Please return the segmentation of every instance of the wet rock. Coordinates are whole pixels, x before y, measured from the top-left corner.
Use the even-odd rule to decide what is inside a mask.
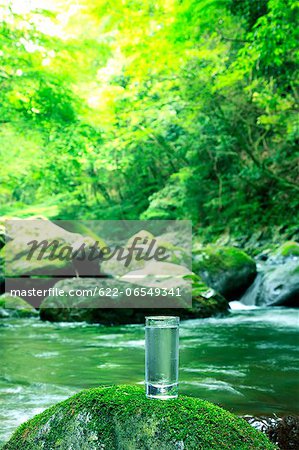
[[[200,399],[184,396],[174,400],[162,401],[146,399],[143,388],[135,386],[112,386],[97,388],[83,391],[63,402],[52,407],[20,426],[8,442],[4,446],[3,450],[18,450],[23,448],[27,450],[62,449],[96,450],[105,449],[110,450],[123,449],[138,450],[142,449],[159,450],[173,450],[178,449],[203,450],[274,450],[275,446],[271,443],[265,435],[257,431],[242,419],[209,402]]]
[[[264,266],[256,278],[253,284],[246,292],[240,300],[244,305],[271,306],[299,306],[299,259],[297,260],[290,260],[283,264],[277,265],[268,265]]]
[[[148,307],[144,308],[136,307],[138,299],[133,299],[131,308],[121,308],[115,303],[121,299],[99,295],[99,289],[118,289],[119,292],[123,292],[128,288],[134,290],[135,288],[140,289],[143,285],[126,282],[122,280],[108,279],[74,278],[59,281],[53,288],[63,290],[65,295],[59,296],[55,294],[47,297],[42,303],[40,307],[40,316],[42,320],[47,320],[55,322],[60,321],[84,321],[109,325],[114,324],[139,323],[144,323],[144,319],[145,315],[165,314],[178,314],[182,319],[193,318],[202,318],[227,313],[229,308],[227,300],[222,296],[207,286],[202,282],[193,282],[192,307],[187,306],[180,308],[162,308],[156,309],[158,300],[155,296],[152,299],[152,308]],[[182,280],[181,288],[183,294],[186,285],[184,280]],[[92,297],[87,293],[92,291],[97,290],[97,294]],[[71,290],[77,294],[72,296],[68,296]],[[110,304],[114,304],[112,308],[106,306]],[[181,300],[184,306],[184,297]],[[147,307],[150,301],[147,298]],[[172,305],[175,300],[171,299]],[[167,279],[164,283],[168,283]],[[106,307],[102,307],[105,303]]]
[[[260,300],[261,304],[265,304],[275,306],[299,306],[299,261],[291,261],[266,272],[263,279],[263,287]]]
[[[193,271],[203,279],[207,285],[211,287],[224,296],[229,300],[233,300],[239,297],[250,285],[254,279],[256,274],[256,262],[242,250],[232,247],[226,247],[208,246],[204,248],[193,251]]]
[[[297,450],[299,447],[299,416],[294,416],[289,415],[281,418],[277,417],[259,417],[245,416],[244,419],[251,425],[258,430],[266,434],[273,443],[277,445],[279,449],[284,450]]]

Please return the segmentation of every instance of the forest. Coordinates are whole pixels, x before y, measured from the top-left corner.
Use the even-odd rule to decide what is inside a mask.
[[[298,51],[299,0],[0,0],[0,338],[0,447],[4,450],[82,449],[89,450],[200,450],[292,450],[299,448],[298,357],[299,253]]]
[[[48,2],[12,0],[1,2],[0,71],[1,90],[0,95],[1,214],[10,217],[26,217],[39,216],[56,219],[192,219],[195,233],[207,240],[213,240],[222,233],[251,235],[255,230],[295,230],[298,220],[298,116],[297,63],[296,58],[298,2],[291,0],[206,0],[127,1],[81,0],[75,2],[52,0]]]

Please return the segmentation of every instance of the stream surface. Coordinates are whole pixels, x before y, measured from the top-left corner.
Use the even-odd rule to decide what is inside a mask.
[[[268,308],[264,309],[234,310],[227,318],[196,319],[182,322],[180,332],[180,393],[200,397],[218,404],[237,414],[263,415],[299,413],[298,390],[299,369],[298,360],[298,310],[287,308]],[[108,327],[78,323],[55,323],[42,322],[38,319],[5,319],[0,322],[1,345],[0,400],[0,444],[7,440],[18,425],[50,406],[83,389],[106,384],[143,384],[144,374],[144,327],[139,325]]]

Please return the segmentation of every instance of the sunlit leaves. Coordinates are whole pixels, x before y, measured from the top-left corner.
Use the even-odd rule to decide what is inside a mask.
[[[278,200],[293,199],[296,188],[296,98],[295,47],[296,43],[295,2],[288,0],[251,1],[227,0],[169,0],[161,2],[146,0],[107,1],[103,0],[51,1],[47,10],[34,9],[15,0],[13,8],[5,7],[3,24],[0,34],[0,98],[1,128],[0,134],[1,156],[8,163],[2,165],[1,174],[7,186],[0,191],[0,198],[6,202],[42,203],[56,199],[60,216],[98,218],[192,218],[195,225],[220,229],[269,220],[269,216],[277,217],[280,211]]]

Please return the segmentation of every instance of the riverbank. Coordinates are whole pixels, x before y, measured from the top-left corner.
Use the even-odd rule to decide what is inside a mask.
[[[7,243],[2,240],[0,255],[0,289],[4,290],[4,261],[6,260],[6,277],[26,276],[31,278],[22,281],[23,288],[37,282],[48,293],[37,299],[26,294],[26,289],[22,290],[22,298],[40,308],[40,319],[56,322],[67,321],[85,321],[104,324],[142,323],[145,315],[152,314],[151,308],[161,304],[163,298],[154,297],[146,300],[148,307],[137,309],[132,307],[122,311],[118,310],[120,302],[127,301],[127,291],[138,292],[142,289],[153,291],[153,288],[178,287],[182,296],[180,316],[185,319],[201,318],[226,314],[229,308],[228,301],[240,299],[245,305],[270,306],[297,306],[299,302],[299,244],[295,241],[284,241],[281,245],[265,241],[266,237],[262,235],[256,236],[256,253],[251,249],[252,256],[241,248],[241,242],[233,242],[230,237],[225,241],[222,235],[215,244],[206,245],[195,234],[193,237],[191,258],[191,228],[189,238],[185,243],[180,233],[176,232],[154,236],[146,230],[139,230],[136,235],[128,234],[122,245],[125,251],[131,251],[132,241],[138,236],[146,237],[144,246],[148,251],[149,239],[154,239],[168,254],[169,262],[155,262],[154,266],[134,254],[128,267],[123,267],[122,263],[113,259],[105,261],[100,252],[98,258],[91,263],[86,259],[87,269],[77,255],[67,259],[53,258],[51,247],[44,251],[43,258],[26,258],[26,243],[35,237],[38,242],[46,233],[66,248],[76,247],[82,241],[91,252],[95,242],[105,243],[105,239],[84,223],[54,223],[44,218],[32,222],[24,220],[3,231]],[[12,311],[4,309],[3,296],[0,300],[0,313],[2,317],[9,316]],[[36,275],[49,272],[49,278],[44,280],[36,280]],[[115,298],[106,292],[118,291],[124,296]],[[172,310],[165,307],[160,312],[164,314],[172,314]],[[92,299],[92,309],[89,296],[81,292],[94,292]],[[184,300],[190,299],[191,284],[192,282],[192,305]],[[133,306],[144,298],[135,296]],[[163,274],[163,283],[154,277]],[[168,304],[173,305],[174,299],[170,296]],[[102,304],[111,305],[111,308],[103,309]],[[6,219],[2,217],[2,223],[6,224]],[[70,278],[65,280],[65,273]],[[62,294],[54,294],[59,290]]]

